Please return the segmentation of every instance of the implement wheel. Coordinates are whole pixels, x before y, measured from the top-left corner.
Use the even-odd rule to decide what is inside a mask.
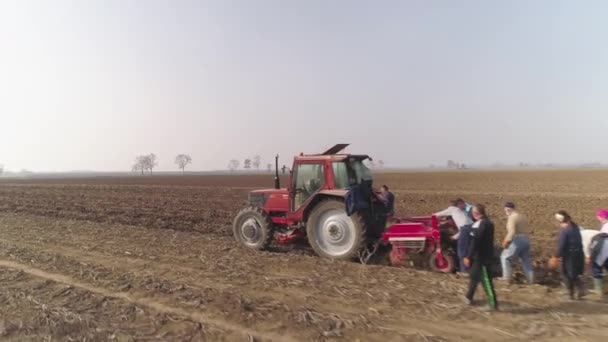
[[[259,208],[250,206],[243,209],[238,213],[233,223],[233,233],[237,242],[244,246],[252,249],[261,250],[266,249],[270,244],[273,238],[272,223],[267,215]]]
[[[366,242],[366,226],[364,220],[357,212],[348,217],[343,200],[328,199],[320,202],[312,211],[308,219],[306,226],[308,239],[311,246],[319,256],[326,258],[338,260],[353,260],[358,259],[361,251],[365,248]]]
[[[431,270],[435,272],[444,273],[451,273],[455,272],[456,268],[456,261],[454,255],[448,252],[442,253],[443,257],[443,263],[438,258],[437,252],[433,252],[430,256],[429,261],[429,265]]]

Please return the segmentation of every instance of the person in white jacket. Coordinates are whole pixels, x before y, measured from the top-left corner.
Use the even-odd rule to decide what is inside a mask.
[[[603,269],[608,267],[608,241],[604,242],[602,249],[595,258],[592,257],[593,253],[593,246],[592,242],[597,235],[601,234],[600,231],[592,229],[585,229],[581,227],[580,231],[582,239],[583,247],[586,263],[590,268],[592,275],[594,287],[591,291],[603,298]]]
[[[596,216],[601,225],[600,230],[586,229],[581,228],[581,234],[586,262],[590,267],[593,279],[594,288],[593,292],[597,293],[600,297],[600,299],[603,298],[603,285],[604,269],[608,269],[608,240],[604,239],[601,249],[593,257],[593,250],[595,248],[594,238],[600,234],[608,234],[608,209],[601,209],[597,211]]]
[[[469,231],[473,223],[472,219],[466,211],[467,204],[463,199],[459,198],[450,202],[450,206],[443,210],[434,214],[436,217],[451,217],[458,229],[458,232],[452,236],[452,239],[457,240],[457,251],[459,262],[459,272],[467,273],[468,267],[464,264],[463,259],[466,254],[466,249],[468,248],[470,237]]]

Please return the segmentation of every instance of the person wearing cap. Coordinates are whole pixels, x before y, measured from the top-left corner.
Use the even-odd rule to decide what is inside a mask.
[[[470,242],[470,236],[469,232],[472,225],[473,221],[467,212],[467,204],[463,199],[459,198],[452,201],[451,202],[449,207],[441,211],[433,214],[438,217],[451,217],[458,229],[458,232],[452,236],[452,240],[457,240],[457,256],[459,260],[459,270],[463,273],[467,271],[467,266],[463,264],[463,259],[466,254],[466,250]]]
[[[561,259],[562,269],[562,275],[564,279],[569,299],[581,299],[583,295],[583,283],[581,278],[583,274],[585,261],[581,233],[578,225],[574,222],[569,214],[565,210],[560,210],[555,215],[555,219],[559,222],[560,232],[557,249],[554,256],[550,260],[550,266],[556,269]]]
[[[513,202],[505,202],[504,209],[507,216],[507,233],[502,243],[503,251],[501,255],[501,263],[503,275],[502,280],[509,282],[512,280],[512,263],[517,259],[521,260],[523,270],[526,278],[529,284],[533,284],[534,276],[530,256],[530,247],[528,222],[526,217],[518,212]]]
[[[463,260],[466,266],[470,268],[470,272],[468,290],[464,298],[467,305],[473,304],[473,297],[478,286],[481,282],[489,303],[489,309],[493,311],[498,309],[498,303],[492,280],[493,275],[491,271],[491,267],[494,256],[494,224],[488,217],[485,207],[480,204],[476,204],[472,210],[472,214],[476,221],[473,225],[473,228],[470,233],[471,237],[470,247],[468,248],[467,253]]]

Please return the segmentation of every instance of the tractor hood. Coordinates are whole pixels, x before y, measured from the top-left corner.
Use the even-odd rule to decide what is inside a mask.
[[[282,208],[283,206],[287,210],[289,195],[287,188],[277,189],[270,188],[268,189],[254,190],[249,193],[248,197],[248,201],[250,205],[261,208],[264,207],[268,203],[272,203]]]

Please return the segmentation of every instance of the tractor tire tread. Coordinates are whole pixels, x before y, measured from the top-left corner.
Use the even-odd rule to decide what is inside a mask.
[[[368,228],[367,223],[363,216],[357,213],[352,214],[350,217],[353,221],[354,225],[359,229],[357,242],[358,246],[354,248],[348,253],[342,256],[336,257],[332,257],[321,250],[314,241],[314,232],[313,225],[309,224],[320,209],[326,206],[338,204],[342,206],[346,211],[344,201],[333,198],[328,198],[320,201],[312,210],[308,218],[306,225],[306,231],[310,245],[316,253],[318,255],[322,257],[337,260],[343,260],[352,261],[359,260],[360,253],[366,248],[367,240],[367,234]]]
[[[263,250],[268,249],[272,242],[273,238],[273,224],[269,217],[261,208],[253,206],[247,206],[238,212],[233,222],[233,235],[237,242],[244,245],[241,240],[240,235],[238,230],[242,222],[244,216],[248,214],[252,215],[257,216],[259,223],[263,226],[261,227],[264,232],[264,240],[259,246],[254,248],[250,246],[246,246],[246,247],[255,249],[259,250]]]

